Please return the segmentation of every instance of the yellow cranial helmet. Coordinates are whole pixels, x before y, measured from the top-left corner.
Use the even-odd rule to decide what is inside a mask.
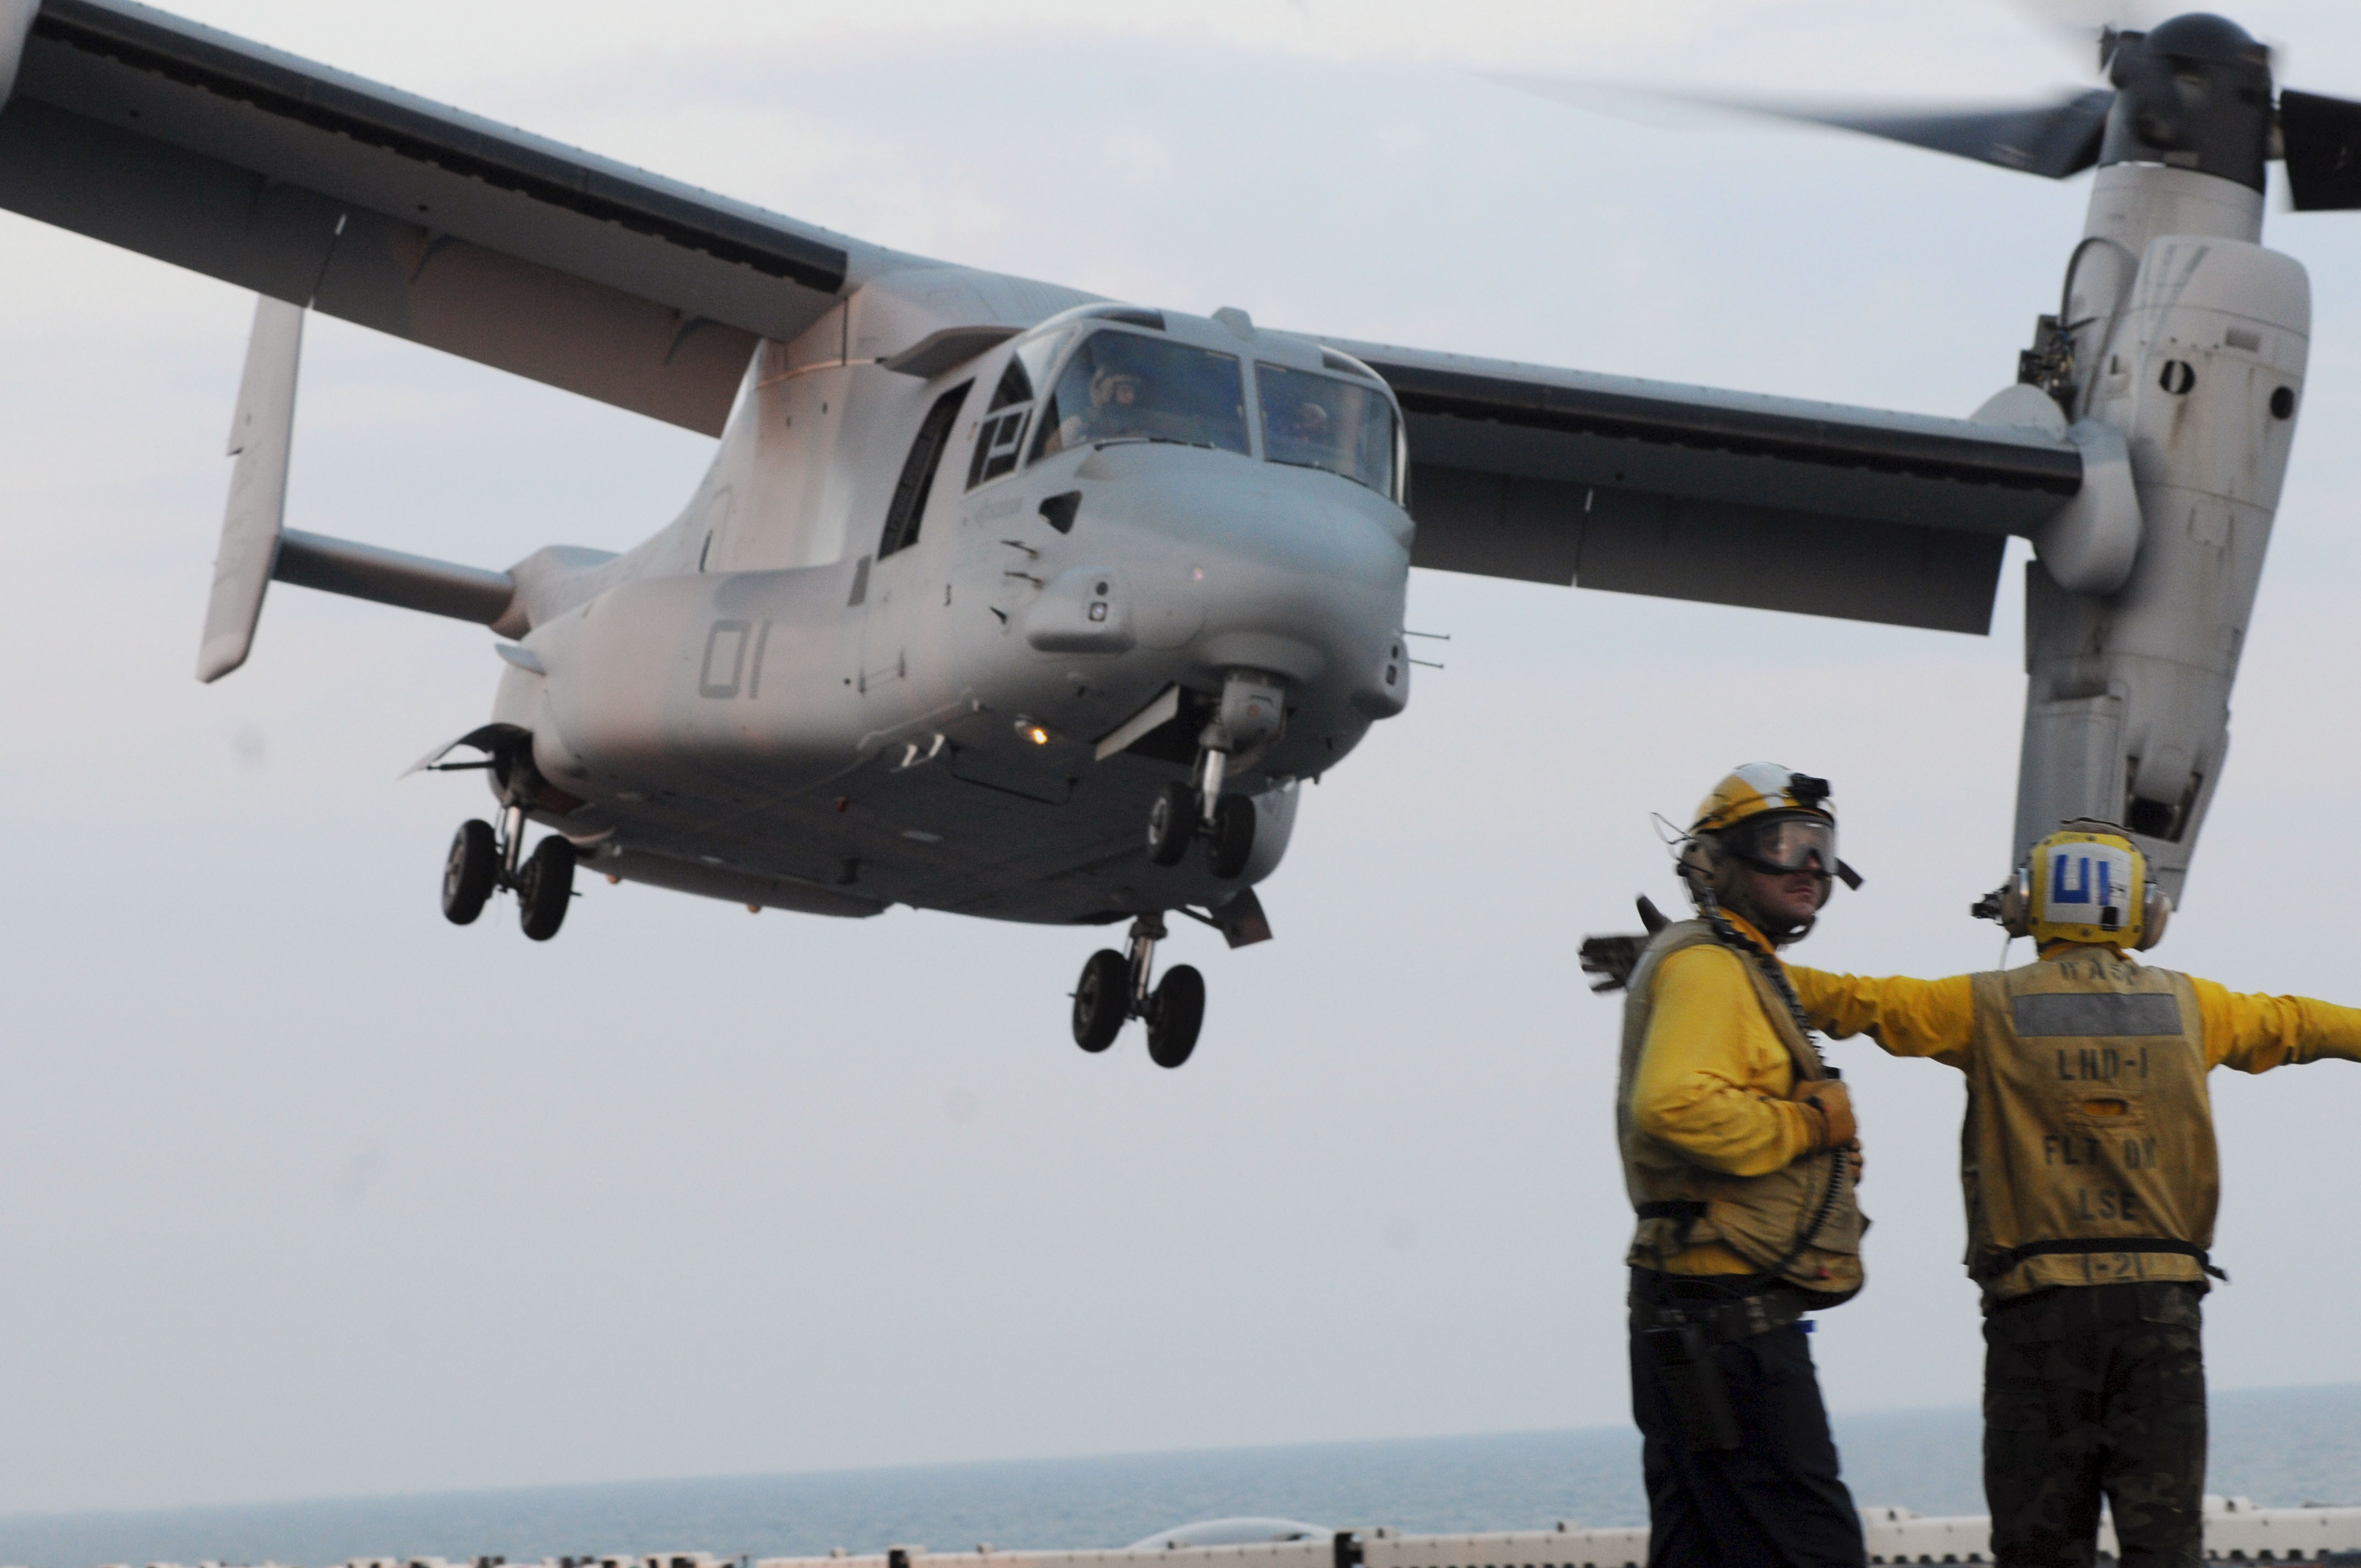
[[[1829,801],[1830,790],[1827,781],[1800,774],[1778,763],[1756,762],[1742,765],[1725,776],[1701,804],[1690,829],[1693,833],[1721,832],[1752,817],[1772,812],[1807,812],[1833,824],[1835,819]]]
[[[1828,781],[1796,773],[1779,763],[1758,762],[1742,765],[1722,779],[1700,805],[1691,828],[1682,863],[1698,875],[1708,874],[1718,856],[1772,872],[1809,871],[1859,886],[1859,877],[1837,858],[1835,817]]]
[[[2012,935],[2033,937],[2037,943],[2059,941],[2111,945],[2140,951],[2152,948],[2161,939],[2171,910],[2170,900],[2153,883],[2144,853],[2119,825],[2092,819],[2069,821],[2034,846],[2015,880],[1992,901],[1992,911]]]

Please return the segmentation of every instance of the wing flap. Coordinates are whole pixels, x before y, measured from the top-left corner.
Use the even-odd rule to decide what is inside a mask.
[[[671,288],[705,282],[711,297],[675,302],[776,336],[777,290],[745,284],[761,278],[819,297],[820,311],[843,290],[852,262],[849,241],[806,225],[141,6],[113,0],[45,0],[27,49],[17,91],[38,100],[295,183],[551,265],[587,267],[612,286],[642,291],[659,279]],[[601,229],[663,248],[579,243]],[[633,255],[664,258],[654,273],[631,268]]]
[[[708,433],[719,433],[758,336],[793,339],[884,259],[886,253],[118,0],[46,0],[27,38],[15,91],[0,117],[0,206],[258,291]]]
[[[1604,589],[1977,633],[1987,631],[2006,536],[2030,533],[2081,489],[2081,455],[2073,444],[2043,432],[1487,361],[1328,339],[1385,377],[1403,407],[1411,455],[1415,565]]]
[[[22,99],[0,114],[0,207],[282,300],[709,434],[719,434],[757,339],[752,333],[356,207],[299,186],[272,182],[251,171]]]
[[[1419,523],[1411,564],[1432,568],[1603,590],[1980,634],[1987,632],[2005,542],[2000,535],[1859,520],[1421,465],[1412,466],[1412,497]]]

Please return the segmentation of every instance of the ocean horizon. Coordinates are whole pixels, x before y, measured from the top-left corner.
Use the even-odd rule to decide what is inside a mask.
[[[816,1555],[902,1544],[965,1551],[982,1543],[1032,1550],[1119,1546],[1190,1519],[1268,1514],[1345,1529],[1388,1525],[1417,1533],[1541,1529],[1565,1519],[1597,1527],[1645,1522],[1636,1430],[1621,1425],[1598,1428],[336,1497],[192,1507],[0,1515],[0,1563],[32,1568],[92,1568],[107,1563],[273,1562],[313,1568],[361,1556],[537,1559],[558,1556],[706,1550],[719,1556]],[[2207,1491],[2250,1497],[2262,1506],[2361,1503],[2361,1385],[2215,1392]],[[1926,1515],[1982,1514],[1979,1412],[1966,1407],[1836,1417],[1846,1476],[1860,1507],[1902,1506]]]

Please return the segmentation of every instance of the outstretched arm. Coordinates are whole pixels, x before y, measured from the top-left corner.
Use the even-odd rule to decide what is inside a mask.
[[[1811,1025],[1839,1038],[1866,1033],[1891,1055],[1930,1058],[1959,1069],[1965,1066],[1973,1040],[1973,1006],[1970,977],[1962,975],[1930,981],[1908,977],[1869,978],[1832,973],[1790,964],[1786,970]]]
[[[2192,976],[2191,981],[2199,1002],[2209,1066],[2224,1065],[2254,1074],[2284,1065],[2297,1065],[2329,1057],[2361,1062],[2361,1010],[2303,997],[2233,992],[2217,983]]]

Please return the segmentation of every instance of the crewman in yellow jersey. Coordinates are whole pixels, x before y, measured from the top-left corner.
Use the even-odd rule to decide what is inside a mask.
[[[1795,967],[1787,970],[1809,1023],[1838,1036],[1866,1033],[1892,1055],[1930,1058],[1964,1072],[1970,1091],[1961,1146],[1970,1274],[1982,1288],[1986,1339],[1984,1473],[1998,1568],[2088,1568],[2094,1559],[2101,1497],[2107,1498],[2124,1568],[2198,1568],[2207,1423],[2201,1332],[2220,1180],[2206,1075],[2216,1065],[2251,1072],[2331,1057],[2361,1061],[2361,1011],[2303,998],[2234,993],[2214,982],[2140,964],[2126,952],[2154,946],[2170,912],[2136,845],[2117,825],[2081,819],[2040,840],[2014,880],[1974,910],[2037,942],[2038,960],[2012,970],[1936,980],[1853,978]]]
[[[1629,1254],[1631,1390],[1651,1510],[1650,1568],[1857,1568],[1864,1562],[1861,1524],[1841,1478],[1802,1317],[1844,1301],[1861,1289],[1855,1125],[1844,1088],[1818,1058],[1774,953],[1809,932],[1839,868],[1828,784],[1775,764],[1753,763],[1727,776],[1700,806],[1678,862],[1698,917],[1664,927],[1616,967],[1629,979],[1616,1108],[1617,1130],[1638,1228]]]

